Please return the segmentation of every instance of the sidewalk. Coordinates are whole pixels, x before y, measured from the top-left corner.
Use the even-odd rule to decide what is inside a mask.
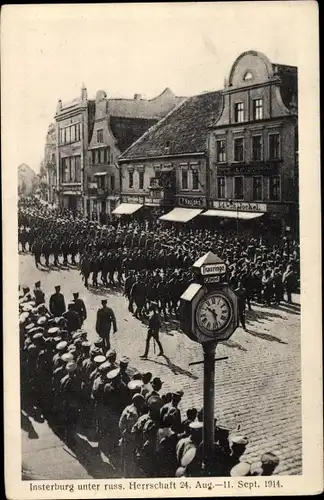
[[[46,422],[41,423],[30,417],[22,415],[23,424],[22,427],[22,460],[24,469],[31,473],[31,478],[36,480],[47,479],[45,480],[84,479],[92,479],[92,477],[76,457],[73,451],[68,448],[63,441],[59,439]]]

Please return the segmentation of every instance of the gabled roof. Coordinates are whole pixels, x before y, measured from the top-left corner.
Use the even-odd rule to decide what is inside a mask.
[[[153,125],[157,122],[157,119],[128,118],[122,117],[116,117],[112,116],[110,119],[110,127],[117,142],[117,146],[120,152],[124,151],[140,137]]]
[[[207,149],[208,126],[210,125],[212,118],[216,118],[220,113],[222,106],[222,100],[221,91],[213,91],[194,96],[187,99],[181,103],[164,118],[152,127],[119,157],[120,160],[153,157],[168,155],[174,155],[188,153],[205,153]]]

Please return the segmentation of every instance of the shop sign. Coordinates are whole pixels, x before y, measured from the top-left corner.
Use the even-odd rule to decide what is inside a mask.
[[[266,212],[267,210],[267,204],[262,203],[250,202],[231,202],[224,200],[225,201],[221,201],[217,200],[219,201],[213,201],[213,208],[215,209],[228,210],[238,211],[253,212]]]
[[[240,174],[245,175],[277,175],[278,171],[278,165],[274,164],[253,164],[248,164],[238,165],[232,164],[231,166],[227,166],[217,165],[217,176],[228,176]]]
[[[122,198],[122,202],[125,203],[143,203],[143,197],[138,195],[123,195]]]
[[[178,202],[179,206],[194,208],[203,208],[205,205],[205,198],[201,197],[185,197],[181,196],[178,198]]]
[[[146,196],[144,199],[144,204],[147,204],[159,206],[161,203],[161,198],[153,198]]]

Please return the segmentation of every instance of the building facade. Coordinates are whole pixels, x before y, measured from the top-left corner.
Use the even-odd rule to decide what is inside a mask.
[[[175,107],[183,98],[175,96],[170,89],[165,89],[160,95],[150,100],[142,99],[140,94],[135,94],[133,99],[116,99],[108,98],[105,91],[98,91],[96,97],[94,123],[88,149],[88,159],[85,171],[85,212],[91,219],[98,220],[104,223],[107,215],[111,214],[120,201],[120,182],[121,178],[118,166],[118,159],[121,153],[125,150],[151,127]]]
[[[210,120],[211,116],[219,114],[221,99],[221,92],[209,92],[200,95],[191,97],[182,102],[170,113],[153,127],[120,156],[119,160],[121,177],[121,200],[124,204],[131,203],[145,207],[158,207],[164,212],[175,207],[184,208],[178,213],[179,218],[186,218],[186,209],[196,209],[201,211],[208,206],[207,172],[208,168],[208,139]]]
[[[253,212],[261,225],[268,231],[274,231],[277,235],[298,230],[298,161],[297,67],[274,64],[263,54],[253,51],[248,51],[240,55],[233,64],[226,88],[222,92],[222,111],[217,119],[212,120],[209,141],[209,159],[211,170],[209,186],[209,206],[211,215],[228,218],[253,218]]]
[[[95,102],[92,100],[88,100],[86,88],[82,87],[80,97],[70,102],[64,103],[59,99],[55,116],[56,128],[56,168],[57,190],[57,201],[62,208],[68,209],[74,211],[84,212],[84,174],[88,165],[88,146],[91,138],[94,119]]]

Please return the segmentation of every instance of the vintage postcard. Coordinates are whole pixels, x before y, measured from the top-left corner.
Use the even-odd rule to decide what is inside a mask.
[[[2,198],[3,205],[5,490],[9,500],[101,498],[262,496],[315,494],[323,492],[322,319],[321,315],[319,37],[318,5],[313,1],[254,2],[7,5],[1,11]]]

